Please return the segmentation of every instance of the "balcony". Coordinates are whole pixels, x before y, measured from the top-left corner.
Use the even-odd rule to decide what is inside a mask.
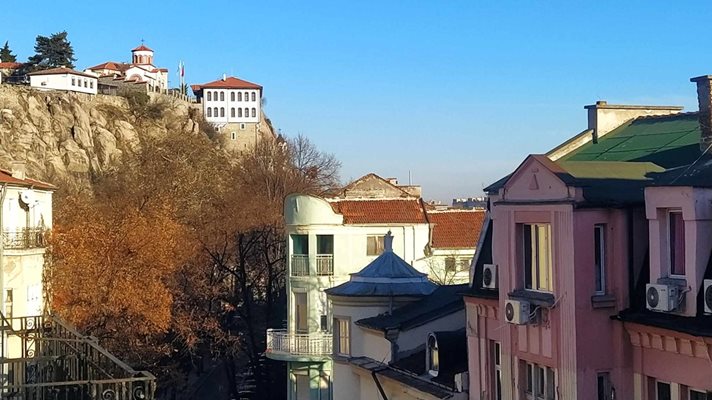
[[[267,329],[267,346],[266,353],[269,358],[277,360],[288,361],[316,361],[325,360],[332,354],[332,334],[323,332],[304,334],[289,332],[284,329]]]
[[[309,256],[306,254],[293,254],[292,257],[291,268],[292,276],[309,276]]]
[[[42,248],[46,247],[46,235],[48,231],[43,228],[26,228],[21,230],[7,231],[3,232],[3,245],[5,249],[25,249]]]
[[[155,398],[155,377],[146,371],[136,371],[116,358],[97,343],[96,339],[90,336],[83,336],[61,320],[52,316],[6,318],[0,314],[2,321],[0,340],[0,367],[3,372],[3,379],[0,383],[0,398],[14,399],[90,399],[133,400],[150,400]]]
[[[319,276],[331,276],[334,274],[333,265],[333,254],[320,254],[316,256],[316,274]]]

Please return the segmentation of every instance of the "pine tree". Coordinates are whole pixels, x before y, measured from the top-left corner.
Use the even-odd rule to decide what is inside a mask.
[[[9,47],[8,41],[6,41],[3,48],[0,49],[0,62],[16,62],[16,56],[12,54],[11,50]]]
[[[51,34],[49,37],[39,35],[36,37],[35,52],[36,54],[29,58],[28,63],[31,67],[30,69],[35,70],[53,68],[62,66],[69,68],[74,68],[73,61],[77,61],[74,57],[74,51],[70,43],[67,39],[67,31]]]

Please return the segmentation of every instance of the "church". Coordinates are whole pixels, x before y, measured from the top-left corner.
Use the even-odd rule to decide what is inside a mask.
[[[154,51],[143,44],[133,49],[131,63],[127,63],[110,61],[102,63],[86,69],[85,72],[90,72],[98,76],[101,84],[108,84],[113,86],[123,82],[124,84],[144,86],[147,92],[154,92],[165,93],[168,88],[168,68],[159,68],[154,65]]]

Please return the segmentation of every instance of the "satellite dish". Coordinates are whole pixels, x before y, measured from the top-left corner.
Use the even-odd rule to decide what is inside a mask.
[[[25,204],[29,206],[33,203],[34,196],[33,192],[29,190],[25,190],[20,193],[20,200]]]

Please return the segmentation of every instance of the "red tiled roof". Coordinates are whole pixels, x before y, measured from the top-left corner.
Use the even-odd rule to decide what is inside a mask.
[[[407,200],[395,199],[381,199],[377,200],[342,200],[329,202],[335,213],[343,215],[345,224],[364,224],[387,223],[427,223],[425,213],[420,199],[411,199]]]
[[[153,50],[142,44],[142,45],[139,46],[133,49],[132,48],[132,52],[139,51],[149,51],[153,52]]]
[[[23,180],[13,177],[10,171],[4,170],[0,170],[0,183],[5,183],[18,186],[32,187],[40,189],[54,190],[58,188],[51,184],[32,179],[26,178]]]
[[[485,214],[484,210],[447,210],[445,211],[428,211],[428,218],[433,227],[431,247],[435,248],[475,248],[477,243],[484,220]]]
[[[20,68],[23,64],[22,63],[14,62],[0,62],[0,69],[16,69]]]
[[[109,61],[89,68],[86,68],[90,70],[105,69],[119,71],[124,71],[130,68],[130,64]]]
[[[222,79],[200,85],[203,89],[208,88],[238,89],[262,89],[262,86],[243,80],[233,77],[228,77],[224,80]]]
[[[31,76],[38,75],[60,75],[69,74],[87,77],[92,78],[96,78],[96,76],[88,74],[68,68],[60,67],[56,68],[53,68],[45,70],[40,70],[27,74]]]

